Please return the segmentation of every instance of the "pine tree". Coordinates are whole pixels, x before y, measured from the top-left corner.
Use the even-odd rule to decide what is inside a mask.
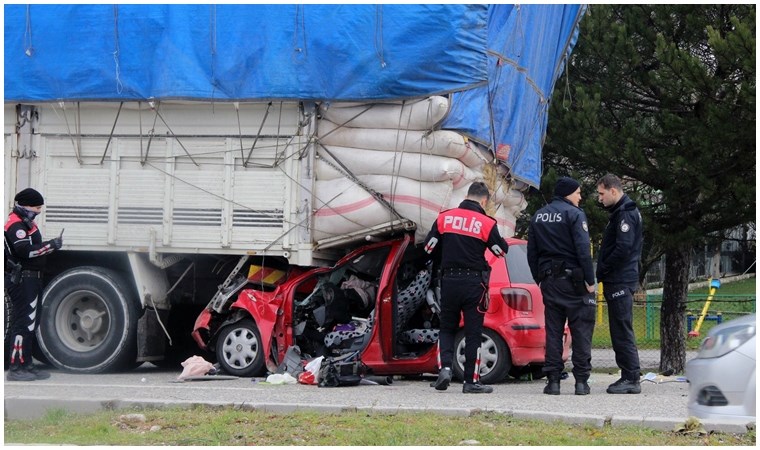
[[[691,250],[705,236],[755,221],[755,5],[592,5],[582,22],[579,39],[566,70],[567,79],[560,80],[554,93],[544,158],[546,168],[576,175],[588,181],[584,194],[593,192],[595,181],[606,172],[620,176],[628,184],[627,193],[638,202],[645,221],[646,260],[651,262],[665,255],[665,273],[661,323],[661,370],[683,371],[685,364],[685,317]],[[593,229],[600,231],[606,223],[594,223],[599,217],[595,195],[584,202]]]

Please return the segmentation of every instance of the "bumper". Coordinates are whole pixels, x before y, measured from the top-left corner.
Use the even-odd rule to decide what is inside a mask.
[[[207,343],[203,337],[209,335],[209,330],[211,318],[211,313],[205,308],[200,314],[196,320],[191,335],[200,349],[204,350],[208,349]]]
[[[756,361],[738,352],[734,351],[718,358],[700,359],[692,359],[686,363],[685,374],[689,381],[689,396],[687,404],[687,408],[689,415],[704,419],[736,421],[744,423],[756,421],[756,394],[755,375]]]
[[[513,320],[495,328],[502,337],[507,341],[512,359],[512,364],[517,367],[525,366],[531,364],[543,364],[545,360],[545,328],[533,321],[521,320]],[[566,327],[565,331],[563,345],[563,360],[566,361],[569,356],[570,342],[569,331]]]

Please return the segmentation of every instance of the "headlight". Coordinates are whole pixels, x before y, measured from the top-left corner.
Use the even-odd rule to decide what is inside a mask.
[[[756,326],[752,324],[747,324],[723,329],[718,332],[708,335],[701,344],[697,358],[714,358],[722,356],[736,349],[756,335]]]

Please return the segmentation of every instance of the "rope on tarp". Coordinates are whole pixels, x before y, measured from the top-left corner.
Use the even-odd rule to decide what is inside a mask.
[[[118,5],[113,5],[114,19],[114,41],[115,49],[113,55],[115,66],[117,93],[120,94],[123,92],[123,86],[122,82],[120,78],[120,66],[119,62],[120,50],[119,44],[118,23]]]
[[[384,59],[384,54],[383,25],[383,5],[376,5],[375,8],[376,8],[375,39],[375,45],[376,53],[378,57],[380,64],[381,68],[386,68],[386,63]]]
[[[24,43],[24,52],[27,57],[31,57],[33,55],[34,51],[32,43],[32,29],[31,20],[30,5],[26,5],[26,18],[25,22]]]

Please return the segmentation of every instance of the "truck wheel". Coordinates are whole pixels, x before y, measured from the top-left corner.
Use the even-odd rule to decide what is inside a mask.
[[[231,375],[246,377],[262,376],[265,363],[263,349],[260,334],[254,322],[248,318],[228,325],[221,329],[216,345],[216,354],[218,362],[223,370]]]
[[[480,360],[480,382],[484,384],[492,384],[497,383],[506,378],[511,367],[511,355],[507,345],[497,332],[487,328],[483,328],[481,337]],[[454,363],[452,368],[455,376],[460,380],[464,380],[464,367],[465,357],[464,353],[465,345],[465,339],[464,330],[460,330],[455,337],[455,342]]]
[[[133,297],[131,287],[114,271],[98,267],[78,267],[60,274],[47,286],[42,296],[39,325],[37,331],[39,348],[51,364],[63,370],[81,373],[98,373],[122,369],[133,365],[136,359],[136,337],[138,317],[137,302]]]

